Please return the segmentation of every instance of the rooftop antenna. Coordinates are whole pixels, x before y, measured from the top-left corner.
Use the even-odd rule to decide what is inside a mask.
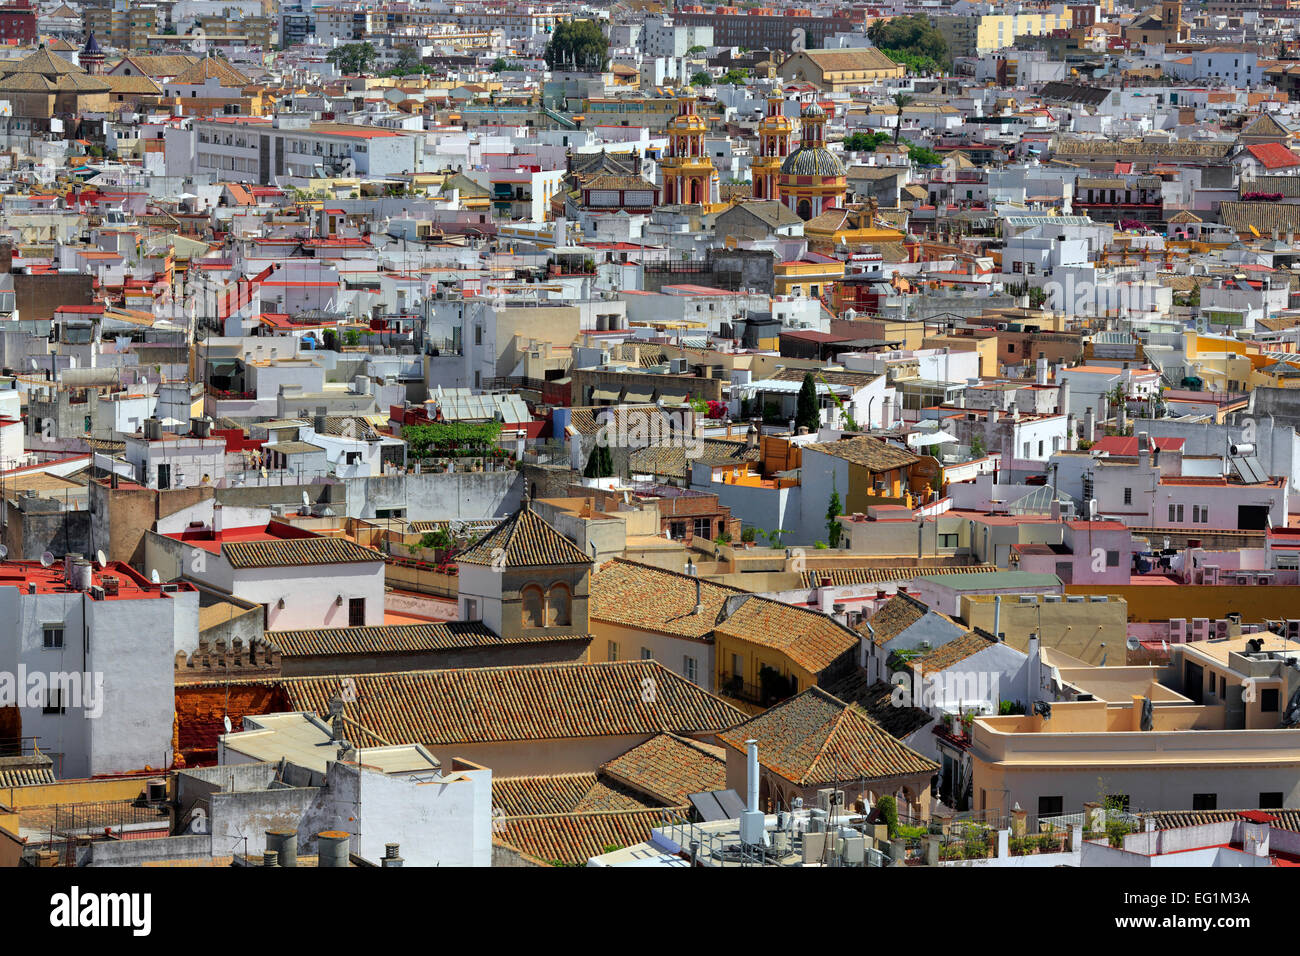
[[[40,561],[43,568],[50,568],[54,563],[55,559],[53,554],[49,551],[44,551],[40,557]]]

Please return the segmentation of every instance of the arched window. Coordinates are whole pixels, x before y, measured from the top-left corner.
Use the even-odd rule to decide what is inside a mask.
[[[798,216],[805,221],[811,219],[811,202],[807,199],[802,199],[798,201],[797,212]]]
[[[544,596],[541,587],[534,585],[528,585],[521,591],[522,607],[522,624],[526,628],[546,626],[546,617]]]
[[[547,596],[548,625],[553,626],[567,626],[571,624],[571,595],[569,589],[565,584],[558,583],[551,586]]]

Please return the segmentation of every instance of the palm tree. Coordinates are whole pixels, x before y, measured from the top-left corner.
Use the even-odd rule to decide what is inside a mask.
[[[904,108],[912,103],[914,98],[907,94],[899,92],[893,95],[892,99],[897,110],[897,114],[893,145],[897,145],[901,131],[901,126]]]

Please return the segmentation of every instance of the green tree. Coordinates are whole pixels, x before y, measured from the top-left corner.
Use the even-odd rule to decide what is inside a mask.
[[[978,459],[983,457],[986,453],[986,449],[983,437],[978,432],[972,435],[970,442],[970,451],[972,459]]]
[[[796,414],[796,428],[806,427],[810,433],[815,434],[820,426],[820,420],[815,381],[811,372],[807,372],[805,376],[797,398]]]
[[[830,548],[838,548],[842,532],[842,526],[838,520],[843,509],[840,496],[833,482],[833,491],[830,497],[826,515],[828,535],[828,543]]]
[[[564,69],[588,72],[602,72],[608,65],[608,41],[597,24],[591,20],[577,20],[557,25],[544,54],[547,65],[552,70]]]
[[[921,166],[939,166],[942,162],[942,158],[939,153],[929,148],[915,145],[908,143],[908,150],[909,159],[914,165]]]
[[[491,67],[492,71],[498,73],[506,70],[508,65],[506,59],[499,57],[494,60],[494,61]]]
[[[607,445],[603,444],[597,444],[590,453],[584,473],[584,477],[595,479],[613,477],[613,467],[612,456]]]
[[[734,68],[729,70],[718,82],[724,85],[744,85],[748,77],[748,70],[742,68],[738,69]]]
[[[690,85],[701,87],[710,86],[714,82],[712,76],[706,71],[700,71],[691,76]]]
[[[843,146],[846,151],[855,152],[867,152],[874,151],[881,145],[889,141],[889,134],[882,132],[856,132],[844,137]]]
[[[928,57],[938,63],[946,62],[948,55],[948,44],[929,17],[921,14],[875,21],[867,30],[867,36],[876,47],[922,57]]]
[[[414,47],[407,46],[399,48],[394,66],[389,72],[389,75],[402,76],[424,72],[426,67],[418,50]]]
[[[345,44],[330,51],[326,58],[331,63],[342,73],[346,75],[356,75],[368,72],[372,69],[377,59],[377,52],[374,46],[367,42]]]
[[[897,110],[897,115],[893,138],[894,144],[897,145],[901,131],[904,109],[913,102],[913,96],[900,92],[891,97]]]
[[[686,55],[691,56],[704,52],[706,48],[701,45],[695,45],[686,50]]]

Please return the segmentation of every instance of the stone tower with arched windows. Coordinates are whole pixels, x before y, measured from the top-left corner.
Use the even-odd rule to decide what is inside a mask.
[[[526,496],[520,509],[455,558],[458,566],[458,601],[461,620],[478,620],[504,639],[580,636],[589,634],[588,589],[592,559],[537,514]]]
[[[767,113],[758,126],[759,152],[751,161],[752,190],[754,199],[767,200],[779,199],[779,177],[782,164],[792,148],[793,138],[793,123],[783,114],[784,97],[778,93],[767,97]]]
[[[698,113],[696,95],[688,92],[679,97],[677,115],[666,124],[665,134],[668,139],[668,154],[660,161],[663,183],[663,201],[666,205],[683,204],[710,205],[718,202],[719,186],[718,175],[708,154],[704,139],[708,128],[704,119]]]

